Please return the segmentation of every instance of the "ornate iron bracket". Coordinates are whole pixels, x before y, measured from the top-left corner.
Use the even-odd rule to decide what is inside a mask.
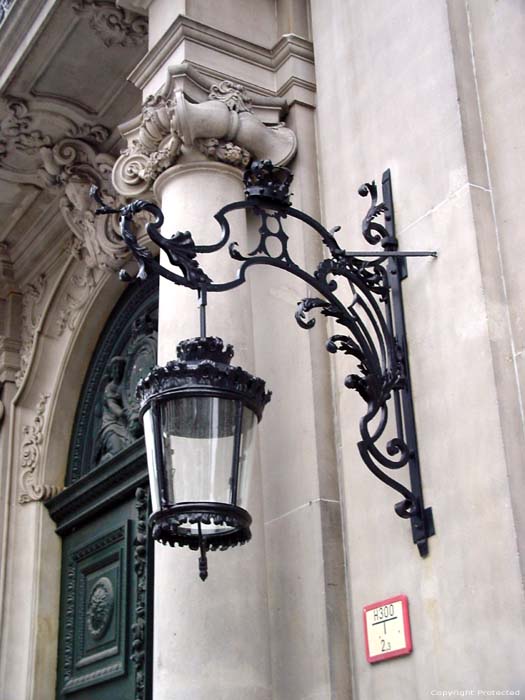
[[[119,213],[121,235],[139,265],[134,277],[124,270],[120,274],[122,280],[144,279],[150,269],[175,283],[198,291],[201,305],[201,336],[206,335],[204,310],[208,293],[231,290],[245,282],[248,268],[255,265],[267,265],[285,270],[308,283],[319,295],[299,301],[295,316],[300,328],[311,329],[316,321],[307,315],[315,309],[336,321],[345,331],[329,337],[326,346],[330,353],[341,351],[355,359],[356,371],[345,378],[346,387],[356,390],[368,406],[360,422],[361,439],[358,446],[362,458],[369,470],[384,483],[402,495],[402,500],[395,505],[396,514],[411,521],[413,538],[422,556],[428,555],[428,538],[434,534],[432,509],[424,506],[410,378],[401,285],[407,274],[406,258],[413,256],[436,256],[435,252],[399,252],[395,229],[390,172],[384,172],[382,182],[383,201],[379,203],[375,182],[365,184],[358,190],[361,196],[371,196],[371,203],[362,225],[362,235],[371,246],[381,245],[382,250],[351,252],[340,247],[335,235],[340,227],[328,230],[312,217],[290,206],[289,188],[293,175],[288,169],[274,166],[270,161],[254,161],[244,174],[246,200],[228,204],[215,215],[222,234],[216,244],[196,246],[189,232],[177,232],[168,239],[159,232],[164,219],[161,210],[152,203],[138,200],[118,210],[106,206],[95,188],[92,192],[100,206],[98,214]],[[309,229],[320,237],[329,254],[312,272],[304,270],[291,258],[285,226],[286,219],[297,219],[305,224],[305,236]],[[260,221],[258,242],[253,250],[243,252],[230,238],[229,213],[241,209],[250,210]],[[217,252],[228,244],[231,258],[240,262],[236,278],[223,283],[214,283],[200,267],[196,255]],[[156,218],[145,226],[147,234],[167,255],[170,262],[180,273],[163,268],[149,250],[138,243],[131,223],[136,213],[146,210]],[[396,480],[388,473],[408,466],[410,488]],[[337,293],[340,282],[348,283],[352,296],[350,304],[345,304]]]

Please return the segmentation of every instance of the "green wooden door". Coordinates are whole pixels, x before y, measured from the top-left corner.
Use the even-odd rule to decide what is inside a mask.
[[[57,700],[150,700],[151,684],[153,546],[147,528],[149,505],[145,451],[134,393],[136,382],[154,365],[156,353],[157,281],[151,280],[126,291],[103,331],[85,380],[77,412],[71,445],[66,489],[46,504],[62,538],[62,573],[57,685]]]

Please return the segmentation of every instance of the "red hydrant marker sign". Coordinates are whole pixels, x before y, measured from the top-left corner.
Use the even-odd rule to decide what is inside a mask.
[[[374,663],[410,653],[412,648],[407,596],[399,595],[364,607],[363,612],[366,650],[366,656],[369,663]]]

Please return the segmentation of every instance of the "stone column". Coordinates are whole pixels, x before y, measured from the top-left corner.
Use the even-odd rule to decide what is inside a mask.
[[[252,540],[246,547],[209,554],[209,576],[204,584],[199,579],[196,552],[157,545],[155,550],[154,671],[154,695],[157,700],[171,699],[200,700],[212,696],[217,700],[268,700],[272,698],[269,630],[262,497],[258,462],[253,473],[248,509],[253,517]],[[141,118],[128,126],[129,148],[117,163],[114,172],[115,187],[123,194],[136,196],[152,186],[166,219],[161,233],[168,238],[177,231],[190,230],[197,245],[220,241],[222,231],[212,216],[227,203],[243,199],[241,168],[255,155],[261,157],[266,151],[281,163],[292,156],[295,148],[295,136],[286,128],[268,129],[252,113],[242,92],[235,88],[226,96],[191,106],[181,93],[148,100]],[[236,347],[233,361],[254,372],[251,293],[248,282],[233,292],[209,295],[207,335],[217,335]],[[196,292],[162,280],[160,288],[159,328],[159,364],[175,358],[176,344],[182,339],[199,335],[199,315]],[[215,283],[234,279],[237,266],[226,250],[198,259],[203,269]],[[251,248],[244,210],[229,216],[232,238],[244,251]],[[169,265],[162,253],[161,264]]]
[[[181,162],[163,173],[155,182],[154,191],[165,216],[164,235],[168,236],[177,231],[190,230],[197,245],[214,243],[221,239],[221,230],[213,215],[227,203],[243,199],[242,175],[240,169],[218,162],[211,162],[203,157]],[[227,293],[209,294],[207,310],[207,335],[222,337],[225,342],[233,344],[235,349],[234,361],[253,370],[251,306],[249,287],[245,284],[232,294]],[[161,278],[160,286],[159,323],[161,327],[169,329],[169,333],[162,334],[159,339],[159,364],[175,358],[175,347],[178,340],[199,335],[199,314],[196,291],[177,287],[167,280]],[[200,259],[202,268],[215,283],[234,279],[238,265],[228,254],[226,249]],[[233,239],[243,246],[247,238],[245,213],[241,211],[232,213],[229,217]],[[161,259],[162,264],[169,267],[167,256],[162,252]]]

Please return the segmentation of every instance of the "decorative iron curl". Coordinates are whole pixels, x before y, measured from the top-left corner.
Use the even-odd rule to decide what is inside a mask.
[[[162,236],[159,231],[164,222],[164,216],[161,209],[153,203],[143,200],[136,200],[129,204],[117,209],[110,207],[103,202],[99,190],[96,186],[92,186],[90,191],[91,195],[99,205],[95,212],[96,215],[119,214],[119,224],[121,236],[138,264],[138,272],[134,275],[130,275],[125,269],[121,269],[119,273],[120,279],[125,282],[131,282],[137,279],[145,280],[149,269],[154,270],[163,276],[178,284],[195,288],[207,285],[211,280],[203,271],[196,260],[197,250],[190,231],[177,232],[169,238]],[[155,217],[155,221],[146,223],[146,231],[150,239],[167,254],[169,262],[181,270],[182,276],[177,275],[162,267],[147,248],[139,244],[133,229],[133,218],[142,211],[146,211]]]
[[[372,201],[369,209],[362,222],[362,233],[366,241],[372,245],[382,243],[384,248],[397,249],[397,241],[390,236],[386,228],[374,219],[388,211],[387,205],[383,202],[377,204],[377,187],[374,180],[370,183],[364,183],[358,190],[359,195],[363,197],[370,195]]]

